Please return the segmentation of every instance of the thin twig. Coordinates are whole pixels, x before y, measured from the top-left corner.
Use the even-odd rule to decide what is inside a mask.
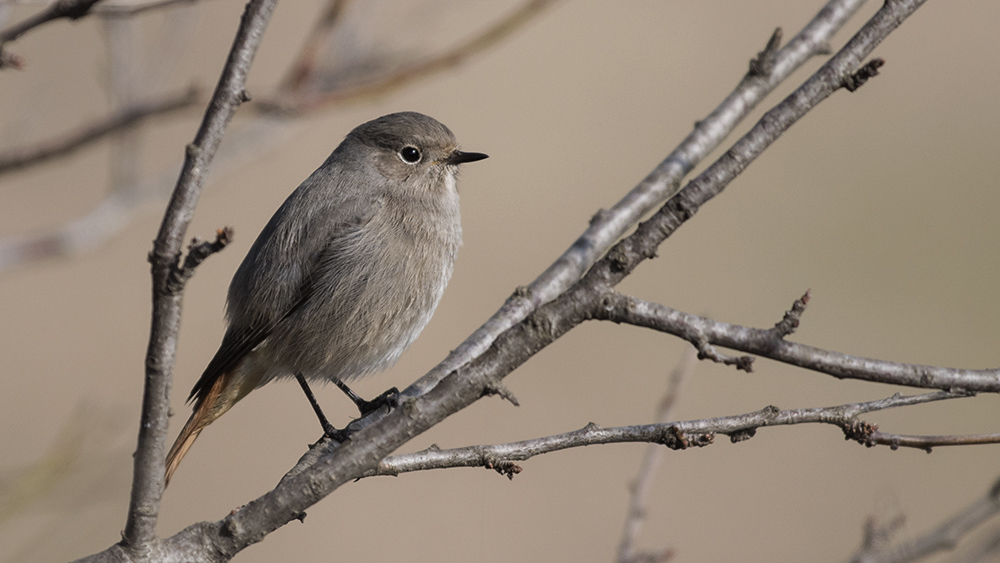
[[[315,110],[322,106],[362,97],[377,95],[433,74],[456,66],[499,42],[531,20],[557,0],[528,0],[525,4],[486,30],[465,42],[431,58],[407,65],[400,69],[366,84],[319,93],[306,91],[304,87],[309,83],[308,77],[314,70],[316,44],[309,44],[293,67],[296,71],[285,84],[292,89],[282,92],[275,98],[258,104],[256,108],[266,112],[297,113]],[[320,34],[329,32],[341,7],[336,5],[328,12],[335,15],[325,29],[319,30]]]
[[[113,115],[105,117],[83,126],[77,130],[43,142],[35,146],[16,150],[0,155],[0,175],[46,162],[51,159],[66,156],[87,145],[119,131],[134,126],[151,117],[164,115],[194,105],[199,96],[198,90],[192,87],[184,93],[172,95],[135,105]]]
[[[748,73],[726,99],[704,119],[698,122],[693,131],[639,184],[609,210],[602,210],[594,216],[588,228],[562,255],[528,286],[518,289],[492,317],[450,353],[446,359],[402,394],[416,397],[435,385],[445,376],[483,354],[499,335],[521,322],[542,305],[551,301],[571,287],[617,241],[644,216],[678,192],[682,179],[725,139],[761,100],[813,56],[828,52],[830,39],[862,5],[865,0],[832,0],[787,44],[775,53],[769,66],[771,71],[767,77]]]
[[[947,520],[931,531],[912,540],[887,549],[878,546],[874,549],[865,545],[851,558],[851,563],[904,563],[921,559],[939,551],[952,549],[970,532],[1000,513],[1000,480],[996,480],[987,494],[974,502],[965,509]]]
[[[54,20],[65,18],[75,20],[85,16],[90,12],[91,8],[102,0],[56,0],[45,9],[5,29],[0,32],[0,69],[7,67],[19,68],[24,64],[18,56],[6,54],[3,48],[6,43],[17,39],[32,29]]]
[[[1000,433],[963,435],[909,435],[874,432],[868,440],[873,444],[889,445],[893,450],[903,447],[922,449],[930,453],[934,447],[945,446],[992,444],[1000,443]]]
[[[156,10],[171,7],[180,4],[193,4],[199,0],[151,0],[144,3],[120,4],[109,3],[96,7],[92,12],[105,18],[128,17],[132,17],[148,11]]]
[[[122,546],[132,554],[147,555],[155,538],[155,529],[164,482],[164,463],[168,425],[169,399],[181,312],[181,287],[174,283],[179,266],[181,245],[202,189],[212,160],[228,124],[240,104],[248,98],[244,89],[249,70],[267,24],[276,4],[276,0],[251,0],[246,6],[241,23],[218,84],[193,143],[187,146],[185,162],[168,206],[150,258],[153,280],[153,317],[147,357],[142,412],[137,449],[134,458],[134,472],[128,518],[122,537]]]
[[[417,452],[386,457],[375,468],[364,473],[365,477],[381,475],[397,475],[409,472],[462,467],[484,467],[492,469],[496,466],[526,460],[536,456],[572,448],[615,443],[644,442],[661,445],[675,451],[711,445],[718,434],[727,435],[734,444],[752,438],[759,428],[819,423],[833,425],[842,429],[863,427],[874,428],[872,424],[861,422],[858,417],[866,413],[945,400],[966,398],[970,395],[940,391],[925,394],[905,396],[897,394],[881,400],[828,407],[784,410],[771,406],[746,414],[697,420],[608,428],[603,428],[592,423],[576,431],[519,442],[448,449],[431,448]]]
[[[322,13],[317,19],[314,27],[295,60],[290,66],[290,70],[288,74],[282,81],[279,91],[279,96],[286,95],[297,91],[305,85],[316,70],[316,63],[322,44],[330,35],[341,20],[345,8],[350,0],[327,0],[327,4]]]
[[[977,392],[1000,392],[1000,368],[980,370],[949,368],[896,362],[860,357],[787,341],[772,329],[762,329],[730,324],[682,312],[666,306],[609,291],[598,304],[593,304],[590,311],[591,318],[606,320],[649,328],[677,336],[692,342],[702,342],[752,354],[845,379],[856,379],[879,383],[902,385],[910,387]]]
[[[962,553],[951,559],[947,560],[947,563],[971,563],[990,562],[994,563],[1000,559],[1000,526],[993,525],[991,530],[984,532],[974,545],[964,549]]]
[[[664,449],[651,444],[646,449],[636,477],[630,487],[630,496],[624,525],[617,553],[617,563],[652,563],[666,560],[672,552],[668,548],[652,552],[637,552],[636,543],[645,522],[646,506],[653,482],[665,453]],[[654,422],[660,425],[669,422],[672,409],[678,398],[681,384],[693,371],[697,357],[696,348],[686,347],[682,357],[670,375],[666,391],[658,407]]]
[[[203,241],[198,237],[193,238],[189,245],[187,254],[181,266],[173,270],[168,285],[171,291],[180,292],[186,283],[193,275],[198,266],[211,255],[221,251],[232,241],[233,229],[229,226],[217,230],[215,239],[210,242]]]

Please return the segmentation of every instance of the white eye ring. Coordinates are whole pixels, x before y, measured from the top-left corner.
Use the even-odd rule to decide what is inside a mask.
[[[422,156],[420,152],[415,146],[407,145],[400,150],[398,154],[402,161],[408,164],[414,164],[419,162]]]

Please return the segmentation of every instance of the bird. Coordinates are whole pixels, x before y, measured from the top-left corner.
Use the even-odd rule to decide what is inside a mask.
[[[280,206],[258,236],[236,272],[229,287],[226,306],[227,329],[220,346],[188,396],[194,410],[166,456],[164,487],[201,432],[256,388],[276,379],[297,378],[328,433],[333,430],[315,403],[306,381],[343,383],[390,367],[410,345],[430,320],[450,278],[462,239],[457,184],[458,165],[487,158],[486,154],[460,151],[454,134],[437,120],[414,111],[380,116],[353,129],[327,159]],[[370,405],[354,396],[362,411]]]

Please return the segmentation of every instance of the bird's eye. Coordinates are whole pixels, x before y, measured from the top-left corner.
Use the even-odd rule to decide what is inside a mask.
[[[400,150],[399,155],[402,160],[407,163],[411,164],[416,163],[421,159],[421,155],[420,151],[416,148],[412,146],[406,146]]]

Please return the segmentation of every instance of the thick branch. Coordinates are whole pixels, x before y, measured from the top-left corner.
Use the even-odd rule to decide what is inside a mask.
[[[910,364],[859,357],[787,341],[780,337],[781,332],[774,329],[761,329],[729,324],[675,310],[671,308],[610,291],[590,307],[592,318],[608,320],[654,329],[681,337],[696,344],[716,345],[760,356],[845,379],[854,379],[913,387],[976,392],[1000,392],[1000,369],[974,370]]]
[[[163,486],[163,472],[168,424],[169,397],[181,312],[181,290],[184,283],[177,283],[181,245],[207,175],[209,166],[229,122],[239,105],[247,99],[244,87],[250,66],[277,0],[251,0],[246,6],[241,23],[220,79],[193,143],[188,145],[185,162],[167,209],[150,258],[153,280],[153,308],[151,334],[146,359],[146,370],[142,412],[137,450],[134,457],[134,472],[128,520],[123,535],[122,545],[128,551],[139,556],[147,556],[155,539],[155,528]]]
[[[54,158],[66,156],[85,146],[111,134],[136,125],[148,118],[173,112],[193,105],[198,99],[198,90],[192,87],[187,92],[136,105],[115,114],[86,125],[77,130],[54,139],[49,140],[32,147],[15,150],[0,156],[0,175],[43,163]]]
[[[528,286],[517,290],[495,314],[426,376],[404,391],[405,395],[416,396],[434,385],[449,373],[484,353],[499,335],[522,321],[540,306],[551,301],[568,289],[618,240],[640,219],[676,193],[683,178],[726,138],[760,101],[814,55],[828,53],[830,39],[861,6],[865,0],[831,0],[786,46],[771,55],[769,63],[758,65],[771,71],[765,77],[756,72],[749,72],[726,99],[704,119],[698,122],[694,130],[639,184],[609,210],[603,210],[594,216],[588,229],[544,272]]]

